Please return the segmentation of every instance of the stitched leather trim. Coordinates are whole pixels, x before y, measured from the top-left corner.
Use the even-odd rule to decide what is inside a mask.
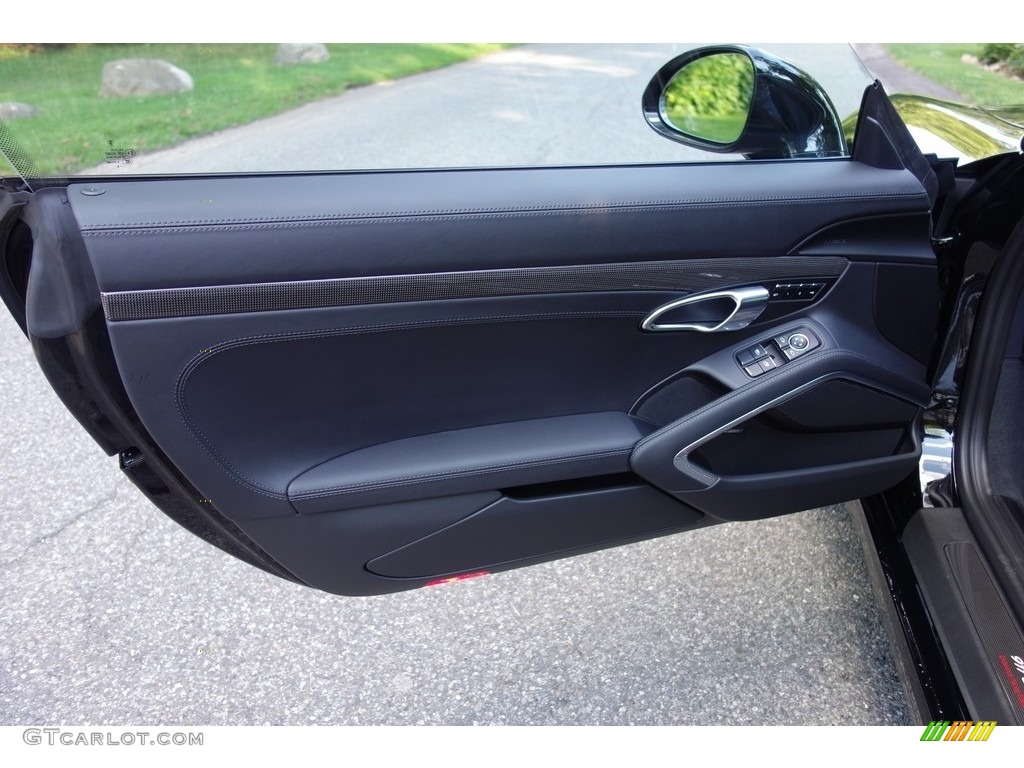
[[[357,483],[298,493],[290,494],[290,498],[297,501],[331,497],[354,493],[468,477],[499,472],[503,470],[511,470],[569,463],[579,460],[629,455],[633,450],[632,446],[626,449],[603,451],[581,452],[527,460],[488,465],[452,471],[427,473],[379,481]]]

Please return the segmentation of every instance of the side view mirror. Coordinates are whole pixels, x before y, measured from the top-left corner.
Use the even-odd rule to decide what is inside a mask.
[[[643,95],[643,114],[653,129],[662,135],[692,147],[719,153],[740,153],[751,159],[845,156],[849,154],[841,122],[831,101],[817,82],[792,64],[763,51],[742,46],[711,46],[688,51],[662,67],[650,82]]]

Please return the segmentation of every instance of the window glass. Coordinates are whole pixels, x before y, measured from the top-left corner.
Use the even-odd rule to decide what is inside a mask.
[[[15,139],[41,175],[209,173],[231,172],[680,162],[736,159],[689,148],[657,135],[644,121],[639,102],[647,82],[661,66],[693,45],[503,44],[315,44],[280,46],[274,44],[30,45],[0,44],[0,129]],[[853,113],[870,78],[848,45],[759,45],[795,63],[821,82],[843,116]]]

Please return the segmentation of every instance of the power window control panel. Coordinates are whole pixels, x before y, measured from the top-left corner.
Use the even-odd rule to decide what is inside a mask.
[[[821,346],[821,341],[808,327],[798,327],[747,347],[736,353],[736,361],[749,377],[755,377],[779,367]]]

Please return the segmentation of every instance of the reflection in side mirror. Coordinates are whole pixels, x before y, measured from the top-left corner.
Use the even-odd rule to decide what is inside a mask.
[[[841,157],[849,154],[841,123],[831,101],[815,80],[794,65],[764,51],[742,46],[711,46],[691,50],[672,60],[658,71],[645,90],[642,103],[645,118],[655,131],[675,141],[711,152],[741,154],[752,159],[774,159],[808,157]]]
[[[709,55],[692,61],[681,68],[672,78],[662,93],[660,108],[662,118],[667,124],[683,133],[701,140],[727,145],[736,141],[742,134],[746,124],[754,92],[754,71],[752,61],[744,54],[727,52]]]

